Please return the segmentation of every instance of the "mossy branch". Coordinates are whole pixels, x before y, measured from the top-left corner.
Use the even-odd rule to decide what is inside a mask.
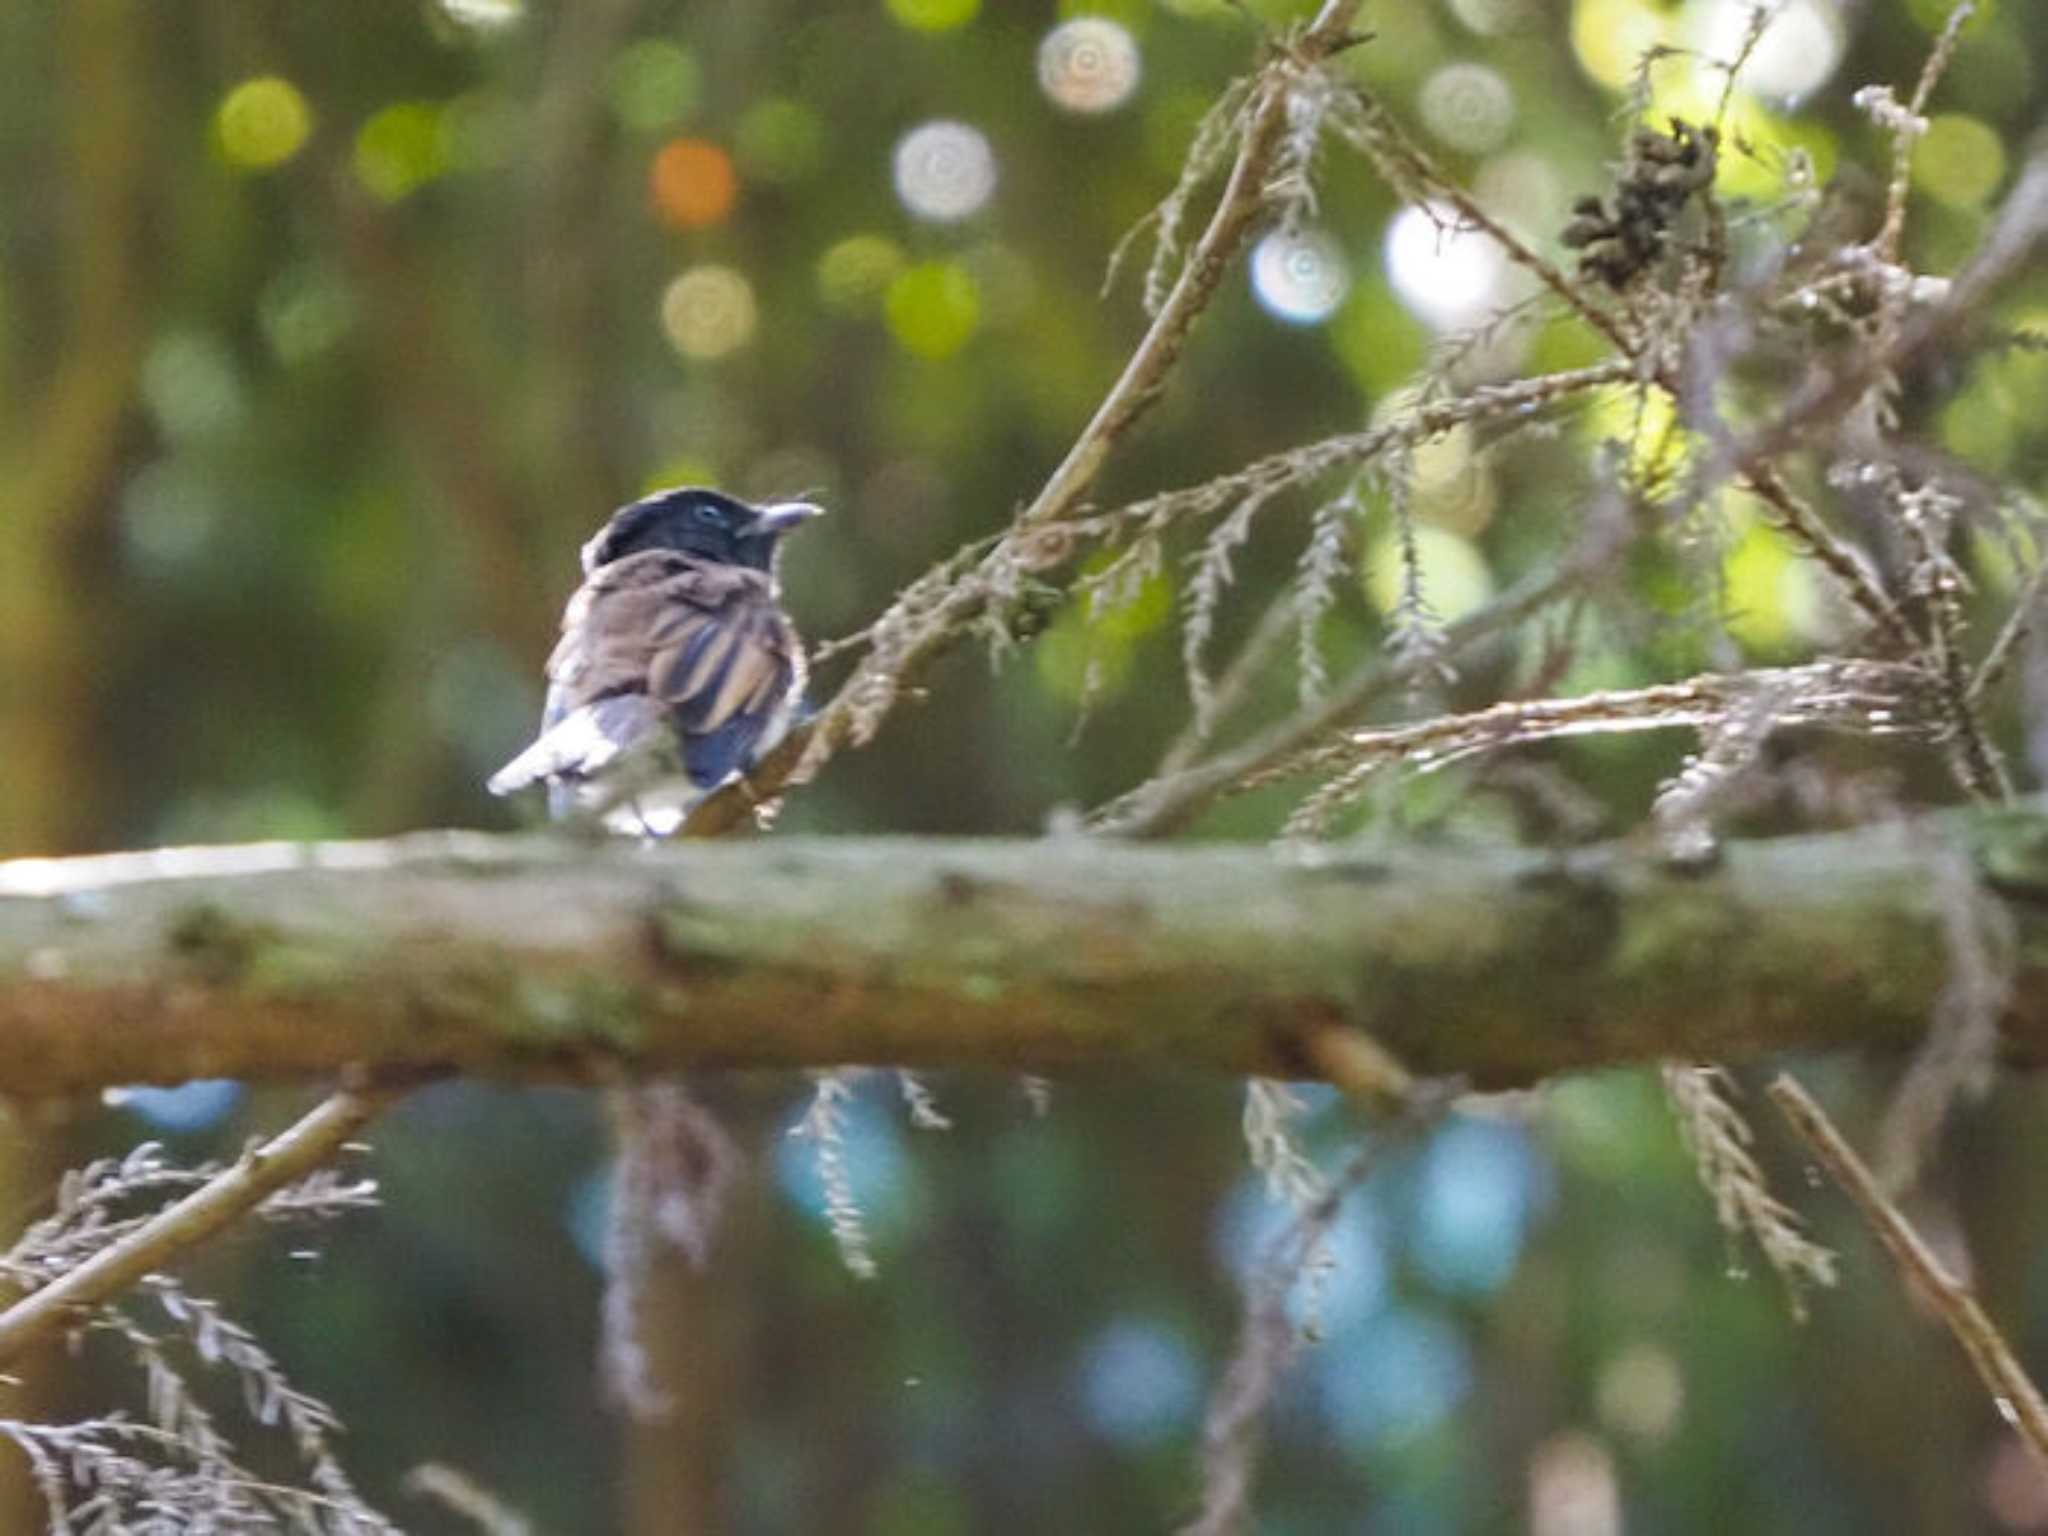
[[[527,1079],[866,1062],[1059,1071],[1141,1062],[1228,1073],[1313,1077],[1323,1068],[1306,1036],[1335,1025],[1360,1029],[1413,1071],[1507,1085],[1579,1068],[1673,1057],[1733,1061],[1789,1049],[1912,1048],[1922,1036],[1950,972],[1940,893],[1925,871],[1940,846],[1967,846],[1985,890],[2011,911],[2019,960],[2005,1027],[2008,1046],[2037,1056],[2048,1038],[2048,817],[2034,811],[1935,817],[1908,838],[1895,828],[1731,845],[1714,868],[1683,874],[1635,843],[1562,855],[1429,849],[1300,855],[1244,847],[1138,848],[1079,838],[1030,843],[849,840],[632,849],[434,833],[382,843],[254,846],[0,864],[0,1093],[28,1097],[202,1076],[300,1080],[356,1066],[376,1074],[442,1069]]]

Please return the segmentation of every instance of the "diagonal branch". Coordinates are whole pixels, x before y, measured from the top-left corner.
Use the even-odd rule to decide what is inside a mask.
[[[1906,838],[1896,828],[1722,845],[1719,860],[1678,870],[1651,840],[1556,853],[1433,846],[1289,851],[1227,845],[1141,848],[1086,836],[1021,842],[834,839],[633,848],[450,834],[365,843],[197,849],[0,865],[0,1094],[34,1097],[197,1076],[300,1081],[360,1065],[377,1076],[448,1069],[513,1080],[620,1081],[680,1070],[946,1064],[1042,1072],[1170,1064],[1182,1070],[1279,1077],[1336,1073],[1305,1037],[1334,1028],[1361,1030],[1413,1074],[1506,1086],[1577,1068],[1674,1057],[1735,1062],[1787,1049],[1912,1049],[1951,982],[1951,894],[1926,877],[1930,859],[1955,856],[2010,918],[2018,960],[1999,1023],[2005,1048],[2048,1057],[2048,885],[2048,816],[2033,809],[1927,818]]]
[[[338,1090],[274,1140],[251,1148],[232,1166],[137,1229],[0,1313],[0,1367],[71,1321],[79,1311],[106,1300],[162,1266],[175,1255],[207,1239],[258,1207],[266,1198],[330,1161],[366,1124],[404,1092],[396,1086]]]
[[[1790,1075],[1779,1075],[1767,1091],[1789,1123],[1852,1200],[1888,1252],[1910,1289],[1934,1307],[1962,1347],[2002,1416],[2017,1431],[2038,1465],[2048,1471],[2048,1405],[1969,1286],[1952,1275],[1895,1205],[1884,1194],[1868,1168],[1815,1100]]]
[[[1041,490],[1011,523],[1012,534],[1042,529],[1074,517],[1114,449],[1158,399],[1197,322],[1267,206],[1267,188],[1287,128],[1292,79],[1359,41],[1351,29],[1363,0],[1325,0],[1313,21],[1264,67],[1246,114],[1238,151],[1217,206],[1124,369]],[[906,676],[923,666],[982,612],[989,591],[1009,577],[1015,556],[1005,539],[964,579],[955,581],[901,649],[878,664],[873,651],[812,721],[796,730],[742,782],[727,786],[701,803],[683,828],[685,837],[717,836],[747,821],[758,805],[792,784],[807,781],[839,747],[867,739],[876,717],[893,703]]]

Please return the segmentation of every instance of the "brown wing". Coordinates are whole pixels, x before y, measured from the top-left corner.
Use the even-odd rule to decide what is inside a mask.
[[[669,551],[648,551],[604,565],[579,590],[565,613],[563,637],[550,661],[549,725],[596,701],[636,695],[647,699],[675,731],[684,766],[692,780],[708,786],[749,765],[767,733],[778,726],[799,685],[802,657],[795,632],[779,610],[768,575],[750,569],[709,565]]]
[[[656,630],[660,639],[647,673],[648,695],[664,709],[679,734],[685,768],[693,780],[707,787],[750,765],[771,730],[779,729],[798,689],[801,663],[797,637],[775,601],[769,580],[764,573],[723,567],[701,567],[676,579]]]

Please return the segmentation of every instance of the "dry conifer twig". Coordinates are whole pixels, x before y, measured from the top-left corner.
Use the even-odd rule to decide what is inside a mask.
[[[110,1298],[169,1261],[174,1255],[206,1240],[258,1206],[273,1193],[311,1173],[334,1157],[378,1114],[407,1091],[397,1085],[373,1085],[336,1091],[284,1132],[261,1146],[251,1146],[232,1166],[134,1230],[0,1313],[0,1365],[15,1358],[31,1345],[66,1326],[83,1309]]]
[[[1836,1255],[1808,1238],[1795,1211],[1774,1196],[1750,1149],[1753,1131],[1731,1096],[1726,1070],[1712,1065],[1667,1062],[1661,1067],[1664,1089],[1682,1137],[1694,1158],[1699,1179],[1714,1204],[1716,1218],[1732,1245],[1745,1235],[1751,1237],[1782,1281],[1794,1318],[1805,1320],[1804,1287],[1832,1287],[1836,1281]]]
[[[682,830],[687,837],[716,836],[752,819],[756,805],[811,777],[840,746],[865,742],[899,695],[905,678],[974,620],[1015,572],[1013,539],[1072,519],[1113,449],[1159,398],[1173,367],[1231,263],[1268,207],[1270,175],[1288,127],[1289,103],[1299,77],[1360,40],[1351,29],[1363,0],[1324,0],[1315,17],[1260,67],[1243,108],[1237,152],[1219,201],[1118,378],[1037,495],[1013,519],[1008,535],[967,574],[934,586],[916,582],[875,625],[874,646],[839,691],[808,725],[798,728],[742,782],[729,785],[700,804]],[[914,594],[928,605],[911,621],[904,602]],[[880,642],[899,624],[905,633],[886,650]]]
[[[2011,1424],[2042,1469],[2048,1470],[2048,1405],[1969,1286],[1954,1277],[1884,1191],[1821,1106],[1789,1075],[1781,1074],[1766,1090],[1789,1123],[1858,1208],[1895,1263],[1909,1287],[1934,1307],[1965,1351],[2001,1416]]]

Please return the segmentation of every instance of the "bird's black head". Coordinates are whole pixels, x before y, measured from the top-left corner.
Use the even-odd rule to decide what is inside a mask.
[[[788,502],[757,508],[713,490],[692,487],[666,490],[621,507],[583,548],[582,561],[586,574],[627,555],[655,549],[673,550],[719,563],[769,570],[781,537],[822,510],[807,502]]]

